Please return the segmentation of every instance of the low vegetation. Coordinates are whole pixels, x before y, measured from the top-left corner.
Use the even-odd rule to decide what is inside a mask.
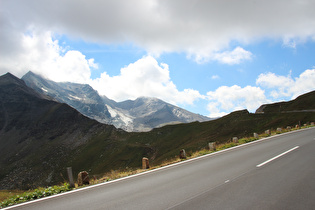
[[[53,195],[72,190],[70,187],[71,186],[67,183],[62,184],[64,185],[58,186],[56,185],[51,187],[45,188],[39,188],[34,190],[22,192],[23,191],[13,192],[14,195],[2,201],[0,206],[1,208],[4,207],[10,206],[14,204],[18,204],[24,202],[33,200]]]

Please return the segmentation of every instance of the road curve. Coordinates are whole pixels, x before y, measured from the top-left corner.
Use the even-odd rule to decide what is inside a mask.
[[[315,128],[309,128],[275,136],[204,156],[200,158],[193,159],[173,165],[126,178],[73,191],[59,195],[11,207],[13,209],[76,209],[185,209],[314,209],[315,203]]]

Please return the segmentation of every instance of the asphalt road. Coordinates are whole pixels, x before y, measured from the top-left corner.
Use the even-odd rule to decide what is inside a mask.
[[[275,136],[227,150],[218,152],[196,159],[182,162],[173,166],[165,167],[135,176],[79,190],[17,206],[13,209],[134,209],[252,209],[315,209],[315,128],[312,128]]]

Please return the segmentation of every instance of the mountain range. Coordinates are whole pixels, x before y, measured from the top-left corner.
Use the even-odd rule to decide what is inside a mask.
[[[210,118],[197,114],[195,114],[183,109],[165,102],[157,98],[143,97],[138,98],[135,100],[129,100],[121,102],[116,102],[104,96],[100,96],[97,91],[87,84],[79,84],[67,82],[59,82],[59,83],[43,78],[43,77],[32,72],[29,72],[21,78],[23,79],[27,85],[39,93],[48,96],[54,100],[68,104],[83,114],[102,123],[114,125],[117,128],[121,128],[127,131],[134,131],[138,132],[145,131],[168,124],[185,123],[197,121],[201,122],[211,120]]]
[[[100,177],[105,173],[115,169],[126,170],[140,168],[142,157],[148,157],[151,166],[158,165],[177,156],[181,149],[185,149],[188,155],[207,146],[209,142],[215,141],[219,144],[228,142],[235,136],[240,137],[252,136],[253,132],[262,133],[267,129],[275,129],[279,127],[294,126],[299,123],[303,124],[315,121],[315,91],[300,96],[292,101],[273,104],[265,104],[262,112],[256,114],[250,113],[246,110],[234,112],[219,119],[203,122],[194,122],[168,125],[153,129],[147,132],[127,132],[112,125],[104,124],[87,117],[65,103],[60,103],[54,98],[38,92],[26,85],[24,81],[8,73],[0,77],[0,189],[26,189],[62,183],[67,180],[66,167],[71,166],[75,175],[82,171],[88,171],[91,176]],[[282,107],[286,107],[284,111],[281,111]]]

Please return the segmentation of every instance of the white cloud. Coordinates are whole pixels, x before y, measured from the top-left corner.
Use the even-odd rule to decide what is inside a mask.
[[[283,40],[283,46],[291,48],[296,49],[297,42],[298,41],[293,38],[289,37],[284,37]]]
[[[259,75],[256,81],[256,84],[263,87],[270,89],[274,90],[273,91],[271,94],[273,98],[278,98],[282,96],[283,96],[287,97],[291,95],[290,91],[289,93],[289,89],[293,84],[294,86],[294,82],[290,75],[286,76],[279,76],[274,73],[268,72],[269,73],[264,73]]]
[[[251,60],[252,56],[252,53],[243,49],[244,48],[238,47],[231,51],[227,51],[220,53],[215,54],[213,59],[218,61],[222,63],[229,64],[229,65],[238,64],[245,60]]]
[[[21,34],[21,44],[18,51],[13,56],[3,53],[2,55],[3,62],[0,62],[0,73],[3,74],[7,72],[11,72],[20,77],[24,75],[26,72],[31,71],[35,72],[55,81],[66,81],[82,83],[86,83],[91,74],[91,68],[97,68],[97,64],[94,63],[94,59],[87,59],[81,52],[73,50],[67,50],[59,45],[58,40],[53,40],[51,32],[39,33],[32,31],[26,34]]]
[[[208,102],[207,109],[208,110],[210,114],[209,117],[212,118],[216,118],[221,117],[225,115],[229,114],[229,112],[223,112],[221,111],[219,102],[210,102],[209,104]]]
[[[214,1],[199,0],[195,1],[185,0],[162,1],[148,0],[126,1],[127,0],[101,1],[94,0],[88,1],[62,0],[49,1],[25,0],[2,0],[0,11],[1,26],[0,37],[3,42],[1,49],[7,51],[14,51],[18,49],[18,44],[12,42],[13,38],[9,34],[16,38],[16,34],[10,32],[15,31],[24,32],[31,24],[39,30],[44,31],[53,31],[74,38],[79,38],[89,42],[100,42],[108,44],[115,43],[131,43],[151,53],[158,55],[164,52],[184,52],[191,58],[199,62],[204,62],[218,59],[223,63],[235,64],[247,60],[249,52],[241,48],[237,48],[231,52],[225,52],[231,43],[247,44],[264,38],[281,39],[289,46],[296,47],[296,41],[315,38],[315,14],[313,10],[315,2],[311,0],[294,0],[289,3],[283,0],[279,1],[268,0],[262,1],[241,0],[237,1],[232,0]]]
[[[256,84],[261,86],[262,87],[269,89],[271,93],[269,94],[275,99],[277,99],[283,97],[288,97],[292,99],[293,99],[302,94],[315,90],[315,69],[308,69],[310,70],[306,70],[302,73],[296,78],[292,78],[291,73],[287,76],[276,75],[276,74],[270,72],[262,74],[259,75],[256,81]]]
[[[93,68],[96,69],[98,69],[98,64],[96,63],[95,62],[94,58],[90,58],[92,59],[88,59],[88,65]]]
[[[246,60],[251,60],[252,56],[252,53],[243,49],[242,47],[236,47],[235,49],[231,51],[217,52],[213,52],[210,49],[196,52],[191,52],[188,56],[188,58],[195,60],[195,62],[200,63],[198,64],[206,63],[210,61],[217,61],[221,63],[231,65],[238,64]]]
[[[152,56],[146,56],[133,63],[130,64],[126,67],[121,69],[120,74],[116,76],[110,77],[106,72],[102,73],[100,78],[95,79],[90,82],[91,86],[97,90],[101,95],[105,95],[113,100],[120,101],[128,99],[134,99],[141,96],[145,96],[156,97],[173,104],[193,104],[194,101],[200,98],[205,98],[196,90],[190,89],[186,89],[182,91],[179,91],[171,80],[169,74],[169,69],[168,65],[163,63],[159,64]]]
[[[253,112],[261,105],[265,103],[270,102],[265,96],[264,91],[258,87],[247,86],[243,88],[239,86],[235,85],[230,87],[226,86],[222,86],[214,91],[208,91],[207,95],[210,102],[208,105],[208,110],[210,113],[210,117],[218,117],[230,112],[243,109],[247,109],[252,112]]]
[[[315,90],[315,69],[309,69],[305,71],[297,78],[295,78],[295,82],[294,86],[290,87],[290,91],[292,94],[292,98],[295,98],[300,95]]]
[[[214,75],[210,78],[214,80],[221,78],[217,75]]]

